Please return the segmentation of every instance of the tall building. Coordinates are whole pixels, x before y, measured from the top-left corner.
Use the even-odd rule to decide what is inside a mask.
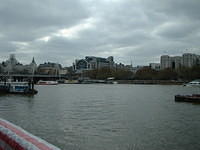
[[[160,62],[161,64],[161,69],[171,68],[173,69],[177,69],[181,67],[191,67],[195,65],[200,65],[200,55],[193,54],[189,53],[185,53],[181,56],[177,56],[171,57],[167,55],[165,55],[161,56]]]
[[[170,68],[170,56],[166,55],[162,55],[164,56],[161,56],[160,65],[161,63],[161,69]]]
[[[175,69],[177,69],[181,67],[182,65],[182,57],[180,56],[173,56],[175,57],[170,57],[170,68]]]
[[[196,65],[197,61],[197,57],[198,59],[197,55],[189,53],[185,53],[184,55],[183,53],[183,66],[186,67],[191,67],[195,65]]]

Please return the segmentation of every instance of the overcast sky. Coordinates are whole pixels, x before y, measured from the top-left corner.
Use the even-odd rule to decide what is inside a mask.
[[[83,58],[86,56],[94,56],[103,57],[114,56],[115,61],[130,64],[132,60],[133,65],[145,65],[151,62],[159,62],[160,56],[164,54],[175,55],[181,55],[182,53],[189,52],[200,54],[200,0],[0,0],[0,61],[6,60],[11,53],[14,53],[19,61],[23,63],[30,63],[33,56],[38,64],[47,61],[60,63],[64,66],[70,66],[75,59]]]

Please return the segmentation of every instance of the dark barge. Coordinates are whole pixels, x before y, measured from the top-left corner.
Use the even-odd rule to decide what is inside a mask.
[[[175,101],[178,102],[189,102],[196,103],[200,103],[200,94],[194,94],[190,95],[175,95]]]

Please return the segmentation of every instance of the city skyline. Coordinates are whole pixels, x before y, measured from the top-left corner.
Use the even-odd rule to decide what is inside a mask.
[[[130,67],[134,67],[138,68],[148,66],[152,68],[153,69],[158,70],[162,69],[171,68],[176,69],[182,66],[189,67],[191,67],[195,65],[199,65],[200,59],[200,55],[192,53],[184,53],[180,55],[175,55],[165,54],[160,56],[159,61],[160,62],[147,62],[147,64],[145,65],[141,65],[139,64],[133,65],[132,62],[129,64],[125,64],[122,62],[117,62],[115,61],[113,56],[103,57],[89,56],[85,56],[85,58],[78,58],[74,59],[75,61],[71,63],[71,64],[67,66],[57,62],[49,61],[44,61],[40,63],[37,63],[37,61],[35,61],[35,57],[33,56],[31,61],[28,63],[22,63],[22,61],[17,59],[15,55],[16,54],[10,54],[8,59],[4,59],[4,60],[0,62],[0,64],[6,64],[11,61],[13,61],[13,64],[30,66],[28,65],[33,64],[37,65],[50,64],[57,64],[65,68],[66,67],[72,67],[74,68],[77,62],[78,63],[80,61],[87,61],[88,64],[87,64],[89,68],[91,67],[92,69],[92,65],[96,65],[99,63],[96,61],[102,61],[103,64],[98,64],[100,65],[99,67],[107,67],[111,65],[119,66]],[[92,60],[94,64],[90,64],[90,61]],[[110,59],[112,63],[110,65]],[[97,67],[98,69],[98,66],[96,66]]]
[[[199,19],[200,1],[196,0],[186,1],[188,0],[180,0],[176,1],[170,0],[161,1],[145,0],[104,0],[100,1],[88,0],[78,0],[74,1],[70,0],[55,1],[47,0],[42,1],[37,0],[29,2],[24,0],[18,1],[1,1],[0,13],[1,20],[0,23],[0,54],[1,52],[0,61],[3,61],[10,53],[14,53],[22,63],[27,64],[34,56],[38,63],[48,62],[48,61],[62,64],[64,66],[69,66],[76,59],[82,58],[85,56],[94,56],[101,57],[114,56],[116,63],[121,62],[128,65],[132,62],[134,66],[139,65],[147,65],[151,62],[160,62],[160,56],[166,54],[174,56],[184,53],[191,53],[200,54],[199,39],[200,35],[200,31],[199,27],[200,23]]]

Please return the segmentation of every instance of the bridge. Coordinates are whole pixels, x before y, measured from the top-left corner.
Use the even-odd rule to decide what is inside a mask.
[[[6,74],[0,74],[0,77],[32,77],[30,78],[35,77],[47,77],[58,78],[62,76],[60,75],[48,75],[34,74],[35,75],[27,74],[8,74],[10,75]]]
[[[23,80],[33,79],[35,82],[41,80],[55,80],[62,79],[66,79],[69,77],[66,75],[52,75],[36,74],[32,75],[34,74],[2,74],[1,72],[0,76],[0,80],[4,80],[9,78],[13,78],[15,80],[20,80],[18,81]]]

